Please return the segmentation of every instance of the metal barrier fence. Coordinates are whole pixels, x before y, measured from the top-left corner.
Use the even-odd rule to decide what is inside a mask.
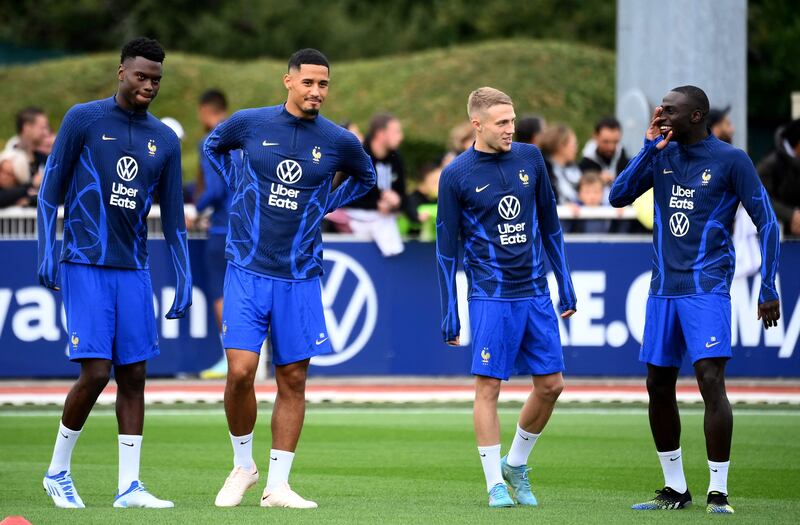
[[[38,212],[35,208],[15,207],[4,208],[0,210],[0,239],[14,240],[35,239],[37,235],[36,221]],[[609,207],[592,207],[576,208],[568,206],[558,206],[558,214],[560,219],[565,220],[573,219],[582,220],[629,220],[636,219],[636,212],[631,208],[617,209]],[[148,234],[149,238],[163,238],[163,231],[161,223],[161,211],[159,205],[153,205],[147,219]],[[56,232],[60,239],[63,231],[63,207],[59,207]],[[196,218],[198,214],[194,205],[188,204],[183,207],[185,215],[190,218]],[[189,238],[202,238],[206,236],[203,232],[189,231]]]

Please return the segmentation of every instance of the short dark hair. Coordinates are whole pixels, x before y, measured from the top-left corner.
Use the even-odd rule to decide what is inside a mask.
[[[38,116],[45,115],[44,110],[38,107],[31,106],[21,109],[15,116],[16,133],[19,134],[22,132],[24,126],[34,122]]]
[[[202,93],[199,99],[199,106],[212,106],[216,109],[226,111],[228,107],[227,100],[223,92],[217,89],[209,89]]]
[[[399,120],[395,116],[389,113],[377,113],[370,119],[368,131],[365,137],[365,142],[371,141],[374,137],[376,133],[387,128],[392,121]]]
[[[165,57],[165,53],[163,48],[157,40],[144,37],[138,37],[126,43],[122,48],[120,56],[120,63],[122,63],[128,58],[135,58],[139,56],[158,63],[163,63]]]
[[[602,129],[606,128],[614,130],[618,130],[621,129],[621,125],[619,121],[615,117],[611,116],[604,116],[599,119],[596,123],[594,128],[594,132],[597,133]]]
[[[710,105],[709,100],[705,92],[701,88],[691,85],[686,85],[674,88],[670,91],[681,93],[686,95],[694,106],[694,109],[700,110],[704,120],[709,112]]]
[[[785,140],[789,143],[792,148],[795,148],[800,141],[800,118],[792,121],[784,128],[783,132],[783,136]]]
[[[521,143],[531,143],[531,140],[542,132],[544,119],[536,115],[525,115],[517,121],[515,126],[516,130],[517,141]]]
[[[312,48],[305,48],[297,51],[290,56],[288,63],[288,70],[297,69],[299,70],[303,64],[316,65],[320,65],[330,69],[328,61],[324,54],[317,50]]]

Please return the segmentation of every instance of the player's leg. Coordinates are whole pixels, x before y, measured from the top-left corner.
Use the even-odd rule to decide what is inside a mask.
[[[687,486],[682,463],[682,452],[680,448],[681,427],[676,397],[676,385],[685,345],[674,300],[650,296],[647,304],[644,339],[640,353],[640,361],[647,363],[648,373],[646,381],[649,399],[648,410],[651,431],[661,466],[664,479],[664,488],[656,491],[656,496],[650,500],[633,505],[634,510],[672,510],[684,508],[691,505],[691,496]]]
[[[153,301],[153,294],[149,270],[124,270],[112,270],[117,278],[118,294],[116,308],[117,313],[116,334],[114,349],[114,373],[117,386],[116,411],[118,426],[118,446],[119,464],[118,487],[113,506],[119,508],[170,508],[175,505],[170,501],[158,499],[146,490],[139,476],[145,406],[144,396],[147,360],[159,355],[159,351]]]
[[[73,483],[70,470],[72,452],[87,418],[98,397],[108,382],[111,366],[115,322],[114,307],[115,283],[109,280],[108,274],[104,269],[90,265],[64,263],[60,265],[62,294],[67,321],[69,359],[80,363],[81,369],[80,375],[66,399],[50,465],[43,481],[44,489],[52,498],[57,507],[72,508],[84,508],[83,503]]]
[[[108,383],[111,366],[111,360],[94,358],[80,360],[81,368],[79,377],[67,395],[50,464],[43,482],[45,490],[53,499],[57,507],[68,508],[83,508],[84,505],[74,486],[71,476],[71,456],[86,420],[98,397]]]
[[[704,294],[680,299],[678,303],[681,310],[681,322],[687,343],[687,352],[694,366],[697,380],[705,405],[704,425],[710,481],[707,494],[707,513],[733,513],[733,508],[728,504],[727,477],[729,466],[733,419],[731,408],[725,388],[725,371],[727,360],[732,357],[730,336],[731,332],[731,305],[729,297],[713,294]]]
[[[521,411],[513,440],[508,453],[501,461],[503,477],[511,486],[519,504],[533,506],[538,505],[531,489],[527,464],[533,448],[551,416],[557,400],[564,387],[563,371],[564,367],[563,355],[558,329],[558,322],[549,296],[531,298],[527,303],[527,311],[516,315],[528,317],[521,350],[516,359],[515,372],[533,375],[533,388]],[[525,302],[518,305],[525,306]]]
[[[495,301],[471,300],[469,306],[470,323],[472,328],[473,354],[471,371],[475,378],[475,396],[473,410],[473,421],[480,459],[489,496],[489,507],[509,507],[515,504],[502,477],[501,456],[500,424],[497,409],[497,404],[502,380],[507,380],[509,376],[524,333],[524,325],[521,331],[513,310],[514,301]]]
[[[271,328],[271,337],[277,387],[277,395],[272,417],[272,443],[267,481],[260,505],[267,507],[315,508],[318,504],[303,498],[291,489],[288,482],[297,444],[302,430],[305,413],[305,393],[307,372],[311,357],[332,352],[325,324],[320,280],[314,280],[289,283],[280,281],[274,281],[273,312]]]
[[[733,418],[731,406],[727,396],[725,385],[725,376],[726,358],[706,358],[695,362],[695,370],[698,383],[705,405],[704,424],[704,429],[710,476],[710,481],[707,493],[707,511],[711,513],[732,513],[733,511],[728,502],[727,480],[730,463],[730,454],[733,426]]]

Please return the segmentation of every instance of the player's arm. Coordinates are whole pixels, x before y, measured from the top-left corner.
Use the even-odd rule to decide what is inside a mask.
[[[38,195],[37,216],[38,258],[38,279],[40,284],[51,289],[58,290],[57,275],[58,266],[55,252],[57,213],[59,204],[65,187],[73,172],[76,163],[84,146],[84,134],[86,118],[77,107],[73,107],[66,114],[45,167],[43,181]]]
[[[203,154],[208,160],[212,168],[222,177],[229,188],[235,189],[240,173],[240,166],[229,153],[233,150],[240,149],[243,138],[243,134],[247,128],[244,124],[241,112],[237,112],[228,119],[217,125],[207,138],[203,145]]]
[[[536,207],[540,231],[545,251],[558,284],[560,301],[559,308],[562,318],[567,318],[576,312],[576,298],[567,261],[561,225],[558,217],[555,197],[541,153],[536,149],[535,153],[537,169],[536,188]]]
[[[325,214],[329,213],[356,200],[368,192],[376,184],[376,176],[371,159],[355,136],[348,131],[344,131],[341,135],[337,144],[342,161],[338,170],[351,175],[331,193],[329,194],[325,210]]]
[[[166,315],[168,319],[182,318],[192,303],[192,279],[188,253],[188,246],[183,205],[181,164],[180,145],[176,142],[159,180],[159,190],[161,210],[161,219],[165,239],[168,245],[176,275],[175,297],[172,306]]]
[[[442,317],[441,329],[444,341],[449,344],[455,346],[459,344],[460,322],[458,312],[457,287],[456,280],[459,226],[461,210],[456,183],[452,180],[451,171],[445,168],[439,181],[438,206],[436,222],[436,248],[437,270],[439,282]]]
[[[775,282],[778,269],[778,261],[780,249],[780,229],[767,192],[760,180],[750,158],[742,151],[738,151],[732,169],[734,187],[737,195],[753,222],[757,228],[762,261],[761,270],[761,288],[759,298],[758,319],[762,320],[765,328],[777,326],[777,322],[780,317],[779,298]]]
[[[212,166],[208,158],[201,157],[200,161],[201,163],[204,182],[204,190],[196,204],[196,208],[198,212],[203,212],[206,208],[211,207],[216,208],[220,207],[227,195],[226,182]],[[236,171],[242,163],[239,159],[241,154],[240,150],[235,150],[229,153]]]
[[[611,188],[609,199],[610,204],[615,207],[623,207],[631,204],[640,196],[648,190],[653,187],[654,171],[654,157],[667,146],[672,137],[671,129],[666,137],[662,137],[660,127],[663,120],[661,116],[662,109],[660,105],[655,110],[645,135],[644,146],[639,152],[628,164],[623,172],[617,176]]]

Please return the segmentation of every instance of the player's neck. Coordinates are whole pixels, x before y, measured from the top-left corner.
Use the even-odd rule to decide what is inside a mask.
[[[474,145],[474,149],[482,153],[490,154],[494,155],[499,154],[504,152],[501,150],[497,150],[491,147],[484,141],[479,138],[481,137],[476,137]]]
[[[291,115],[299,119],[304,120],[314,120],[316,117],[316,115],[310,115],[306,113],[299,107],[293,104],[288,100],[284,105],[285,110]]]
[[[143,113],[147,111],[147,108],[139,108],[135,106],[125,99],[125,97],[121,96],[119,90],[114,96],[116,104],[122,109],[127,112],[132,113]]]
[[[690,132],[687,137],[682,143],[685,146],[690,146],[699,143],[708,138],[709,134],[706,129],[698,129],[698,130]]]

